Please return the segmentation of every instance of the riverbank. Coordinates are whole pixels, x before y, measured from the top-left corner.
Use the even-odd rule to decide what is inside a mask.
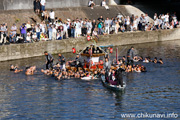
[[[136,17],[136,15],[140,16],[141,14],[145,14],[140,10],[130,5],[111,5],[113,6],[109,6],[110,10],[107,10],[103,7],[99,6],[95,6],[93,10],[88,7],[75,7],[59,8],[55,8],[53,9],[55,13],[55,17],[60,18],[64,21],[68,18],[72,20],[78,18],[83,18],[81,19],[87,18],[93,20],[93,19],[97,20],[100,16],[103,16],[104,19],[108,17],[111,18],[117,16],[118,13],[122,14],[124,16],[131,16],[132,14],[133,13]],[[11,10],[3,11],[5,10],[0,10],[0,21],[4,21],[1,23],[8,23],[8,29],[11,29],[11,27],[15,22],[17,27],[18,28],[21,28],[19,27],[23,24],[21,23],[27,23],[29,20],[31,24],[36,24],[41,22],[41,19],[37,14],[36,15],[32,9],[28,10],[28,9],[25,10]],[[47,10],[49,13],[52,8],[51,9],[47,9]],[[19,29],[16,31],[18,32],[16,33],[20,33]]]
[[[87,39],[84,37],[80,37],[82,38],[70,39],[59,40],[53,41],[43,41],[35,43],[17,44],[6,45],[0,46],[0,61],[4,61],[11,60],[26,58],[40,56],[44,55],[44,51],[48,51],[50,53],[54,54],[61,53],[72,52],[72,48],[75,47],[77,51],[82,49],[88,45],[94,43],[92,42],[87,42]],[[150,31],[140,32],[132,32],[113,34],[114,35],[99,36],[100,38],[97,44],[98,45],[113,45],[115,46],[132,44],[145,43],[156,42],[161,41],[165,41],[176,40],[180,39],[180,28],[175,28],[177,29],[167,30]]]

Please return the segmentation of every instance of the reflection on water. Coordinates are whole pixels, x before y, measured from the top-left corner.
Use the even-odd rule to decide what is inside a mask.
[[[89,82],[76,79],[70,80],[57,81],[50,77],[42,75],[40,72],[33,76],[25,76],[24,73],[15,74],[9,71],[9,64],[18,64],[22,68],[31,65],[36,65],[39,70],[44,67],[45,57],[40,57],[18,60],[13,61],[1,62],[0,65],[1,70],[0,75],[0,118],[3,119],[74,119],[121,119],[121,113],[138,113],[140,112],[157,113],[171,112],[180,113],[179,101],[180,97],[179,93],[180,77],[180,41],[172,41],[170,42],[162,42],[132,45],[137,49],[138,53],[144,57],[148,56],[162,58],[165,64],[163,65],[148,63],[150,64],[142,64],[147,67],[148,73],[129,73],[125,74],[124,78],[127,84],[127,87],[124,93],[117,93],[110,91],[103,87],[100,80],[89,81]],[[127,46],[120,46],[119,49],[120,56],[126,55],[126,51],[131,45]],[[71,53],[65,54],[65,58],[72,59],[73,55]],[[114,52],[112,56],[116,56]]]

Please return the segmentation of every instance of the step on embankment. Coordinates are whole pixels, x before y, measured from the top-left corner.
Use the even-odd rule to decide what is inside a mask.
[[[130,5],[113,5],[115,6],[109,6],[109,8],[111,9],[107,10],[103,7],[99,6],[95,6],[94,9],[92,9],[89,7],[82,7],[66,8],[62,8],[54,9],[56,16],[57,17],[61,18],[62,20],[66,20],[67,18],[72,19],[81,18],[96,19],[100,17],[101,16],[103,16],[103,18],[108,18],[106,17],[111,18],[117,16],[118,12],[119,13],[124,16],[131,16],[133,13],[136,17],[136,15],[140,16],[142,14],[146,14],[139,9]],[[50,11],[50,10],[51,9],[47,10]]]
[[[23,23],[27,23],[29,21],[33,24],[38,23],[42,22],[41,21],[38,15],[35,14],[33,10],[9,10],[7,11],[0,11],[0,22],[1,20],[0,24],[7,23],[8,23],[8,28],[10,29],[13,24],[14,24],[14,22],[19,29],[22,24]],[[17,34],[18,33],[20,32],[18,28]]]

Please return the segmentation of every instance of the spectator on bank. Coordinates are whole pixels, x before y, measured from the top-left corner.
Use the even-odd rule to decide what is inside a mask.
[[[35,27],[35,25],[33,24],[31,24],[31,32],[35,33],[36,32]]]
[[[90,0],[88,4],[89,6],[89,8],[90,6],[92,10],[93,8],[95,5],[95,4],[93,0]]]
[[[92,22],[92,28],[91,34],[92,36],[93,32],[96,27],[96,22],[95,18]]]
[[[133,24],[135,17],[133,13],[132,16],[131,15],[130,20],[131,24]]]
[[[16,35],[17,29],[16,24],[13,24],[12,28],[11,26],[11,31],[9,37],[9,42],[11,43],[15,43],[16,41]]]
[[[155,21],[158,17],[156,12],[154,15],[154,19]]]
[[[126,17],[125,18],[125,27],[126,31],[129,31],[130,29],[130,17],[128,16]]]
[[[149,17],[147,13],[146,13],[144,18],[145,20],[145,24],[148,24],[149,22]]]
[[[46,0],[42,0],[40,1],[41,7],[41,11],[45,11],[45,8]]]
[[[33,33],[32,36],[32,41],[36,41],[34,42],[38,41],[36,33]]]
[[[15,43],[16,41],[16,36],[11,32],[9,36],[9,42],[11,43]]]
[[[28,32],[27,33],[26,41],[29,43],[33,42],[31,41],[32,39],[31,38],[31,34],[32,33]]]
[[[48,28],[48,30],[49,40],[52,40],[52,32],[53,28],[51,23]]]
[[[105,31],[108,35],[109,34],[110,22],[109,18],[106,18],[105,23],[104,21]]]
[[[41,4],[40,6],[40,1],[39,0],[35,0],[34,3],[34,10],[36,14],[39,14],[40,12]]]
[[[31,24],[29,20],[26,24],[27,31],[31,31]]]
[[[55,12],[51,9],[50,13],[49,14],[51,24],[52,23],[54,23],[55,16]]]
[[[75,38],[75,27],[76,25],[74,19],[71,24],[71,37]]]
[[[41,29],[39,24],[37,24],[35,28],[36,30],[37,39],[40,40]]]
[[[25,25],[25,24],[24,22],[20,28],[21,36],[26,43],[27,30],[26,32],[27,29]]]
[[[117,34],[119,30],[120,26],[119,27],[119,22],[116,22],[115,29],[115,33]]]
[[[52,32],[52,40],[56,40],[56,33],[57,35],[56,25],[53,25]]]
[[[136,16],[133,21],[133,30],[136,31],[138,30],[138,24],[139,20],[138,22],[138,16]]]
[[[40,25],[41,31],[42,33],[46,33],[46,26],[45,21],[42,21]]]
[[[77,19],[76,24],[75,30],[76,28],[75,33],[75,37],[80,37],[81,33],[81,25],[80,20]]]
[[[64,31],[64,28],[62,23],[60,23],[58,28],[58,33],[59,33],[59,35],[61,37],[61,39],[63,39],[63,36],[64,34],[63,34],[64,32],[63,32]],[[54,32],[56,32],[54,31]],[[55,29],[54,29],[55,30]]]
[[[67,19],[67,26],[68,34],[68,38],[71,37],[71,20],[69,19]]]
[[[4,23],[3,25],[2,23],[1,27],[1,31],[0,29],[1,33],[1,37],[0,41],[1,45],[2,43],[6,43],[7,42],[6,39],[7,36],[6,35],[7,29]]]
[[[106,5],[106,0],[104,0],[101,2],[101,6],[105,7],[105,9],[109,10],[109,8],[107,4]]]
[[[123,15],[120,14],[122,13],[118,13],[117,18],[122,19]]]
[[[63,25],[63,29],[64,27],[63,32],[67,40],[69,38],[68,35],[68,23],[65,21]],[[81,31],[80,32],[81,34]]]
[[[48,10],[46,10],[42,12],[42,16],[43,20],[44,20],[48,21],[49,17],[49,15],[47,11]]]
[[[87,32],[87,24],[86,19],[82,24],[82,36],[86,36]]]
[[[9,24],[5,23],[5,26],[7,30],[6,29],[5,35],[6,33],[6,39],[8,35],[8,25]]]
[[[125,32],[125,28],[124,25],[120,27],[121,32]]]
[[[102,33],[103,24],[101,20],[100,21],[98,24],[98,35],[101,35]]]
[[[87,34],[89,34],[90,36],[92,28],[92,24],[91,19],[87,22]]]
[[[103,23],[104,19],[103,16],[100,16],[98,19],[98,21],[102,21]]]

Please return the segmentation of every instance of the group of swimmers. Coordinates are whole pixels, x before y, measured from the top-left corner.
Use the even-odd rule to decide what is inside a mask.
[[[67,61],[63,55],[59,54],[58,55],[59,58],[57,63],[53,66],[53,61],[54,59],[52,55],[46,52],[45,51],[46,61],[46,69],[41,69],[41,72],[46,75],[54,77],[57,80],[67,79],[76,78],[81,79],[85,77],[89,77],[92,79],[96,79],[100,77],[101,75],[105,75],[109,80],[106,80],[111,84],[117,84],[122,85],[123,83],[121,79],[123,78],[121,76],[119,80],[117,78],[116,72],[120,75],[123,71],[128,73],[131,72],[145,72],[147,71],[145,66],[141,65],[140,62],[147,63],[151,62],[157,64],[155,63],[163,64],[163,62],[161,58],[158,60],[156,56],[153,60],[149,59],[151,58],[146,56],[144,60],[142,56],[138,57],[139,56],[132,56],[134,55],[133,51],[129,50],[127,58],[123,55],[122,59],[110,61],[109,56],[105,57],[105,61],[103,63],[102,59],[99,63],[95,64],[94,63],[95,69],[91,68],[92,67],[91,62],[87,63],[85,59],[82,63],[82,60],[79,54],[76,56],[75,60]],[[28,75],[33,75],[36,71],[37,73],[36,66],[32,66],[30,67],[26,67],[25,74]],[[11,71],[14,71],[14,73],[18,73],[23,71],[21,68],[20,70],[18,66],[11,65],[10,68]],[[138,64],[134,64],[134,62],[138,62]],[[87,67],[87,66],[91,66],[91,67]]]
[[[149,62],[153,63],[157,64],[155,63],[162,64],[163,64],[163,62],[162,58],[159,58],[159,61],[156,56],[152,61],[151,57],[145,57],[144,60],[142,56],[139,57],[137,56],[134,57],[134,62],[143,61],[141,62],[147,63],[151,63]]]

